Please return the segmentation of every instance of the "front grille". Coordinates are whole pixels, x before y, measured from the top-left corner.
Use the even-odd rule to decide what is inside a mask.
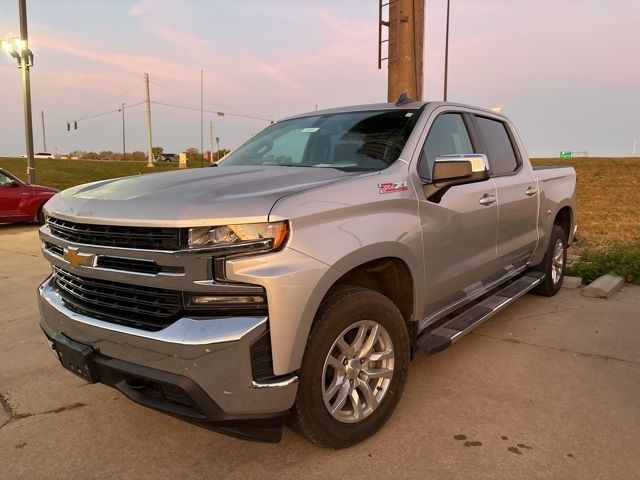
[[[97,263],[97,267],[123,271],[151,274],[157,274],[160,270],[159,266],[154,261],[122,258],[105,256],[99,256]]]
[[[181,230],[177,228],[120,226],[77,223],[53,217],[49,217],[47,221],[48,226],[54,236],[71,242],[92,245],[139,249],[164,250],[176,250],[180,248],[181,242]]]
[[[62,296],[71,309],[107,321],[152,331],[161,329],[171,324],[182,310],[182,296],[180,292],[171,290],[122,283],[83,277],[73,274],[54,266],[54,274],[55,282],[61,291]]]
[[[49,251],[55,255],[62,257],[64,252],[62,247],[52,244],[48,242],[44,242],[45,249]]]

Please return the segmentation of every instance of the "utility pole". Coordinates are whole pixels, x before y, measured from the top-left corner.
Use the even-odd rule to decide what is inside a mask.
[[[632,156],[635,157],[636,155],[636,149],[637,143],[637,139],[634,139],[634,142]]]
[[[126,152],[125,131],[125,103],[122,103],[121,109],[122,113],[122,133],[123,153],[123,160],[125,160],[126,156]]]
[[[204,165],[204,158],[203,135],[203,81],[203,70],[201,70],[201,98],[200,121],[200,133],[201,147],[200,151],[202,158],[201,163],[201,167],[205,166]]]
[[[210,122],[210,156],[209,161],[212,162],[213,162],[213,146],[214,142],[213,131],[213,125],[211,120]]]
[[[445,56],[444,75],[444,101],[446,102],[448,98],[448,62],[449,40],[450,13],[450,0],[447,0],[446,26]]]
[[[151,107],[149,87],[149,77],[148,72],[144,74],[145,81],[146,103],[147,125],[148,151],[148,163],[147,167],[154,167],[152,147],[152,139],[151,116]]]
[[[20,39],[24,42],[24,47],[20,53],[20,67],[22,71],[23,94],[24,106],[25,133],[26,137],[27,175],[29,184],[35,183],[34,149],[33,144],[32,116],[30,82],[30,72],[29,70],[31,62],[30,57],[31,52],[28,47],[27,13],[26,0],[19,0]]]
[[[425,0],[385,0],[379,0],[379,9],[378,68],[381,68],[382,60],[388,60],[388,102],[396,102],[402,93],[406,93],[408,97],[414,100],[423,100],[423,65],[424,23],[425,19],[424,8]],[[388,56],[382,59],[382,46],[384,42],[388,43]],[[382,20],[384,6],[388,6],[389,17],[387,21]],[[388,27],[388,39],[382,39],[382,26]]]
[[[42,130],[43,148],[43,152],[47,152],[46,137],[45,130],[45,126],[44,113],[45,112],[41,111]]]

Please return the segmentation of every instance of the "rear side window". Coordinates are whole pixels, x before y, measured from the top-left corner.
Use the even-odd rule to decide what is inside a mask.
[[[461,114],[455,113],[446,113],[438,116],[432,125],[422,150],[418,167],[418,173],[422,179],[430,179],[433,167],[436,157],[441,155],[458,154],[470,154],[474,153],[471,141]]]
[[[482,137],[487,150],[486,154],[494,175],[506,174],[514,172],[518,167],[518,161],[513,148],[511,140],[506,129],[506,125],[502,122],[483,117],[476,117],[477,126]]]

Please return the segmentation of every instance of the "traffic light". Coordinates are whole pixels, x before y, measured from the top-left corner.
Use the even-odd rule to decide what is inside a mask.
[[[70,124],[71,123],[67,122],[67,131],[70,131]]]
[[[76,129],[77,131],[78,125],[77,121],[74,121],[74,129]]]

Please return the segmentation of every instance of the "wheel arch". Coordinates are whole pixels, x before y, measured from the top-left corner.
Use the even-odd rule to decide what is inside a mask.
[[[558,225],[564,230],[566,237],[568,243],[571,243],[572,237],[572,227],[574,224],[574,215],[573,210],[570,205],[566,205],[559,209],[555,216],[554,220],[553,225]]]

